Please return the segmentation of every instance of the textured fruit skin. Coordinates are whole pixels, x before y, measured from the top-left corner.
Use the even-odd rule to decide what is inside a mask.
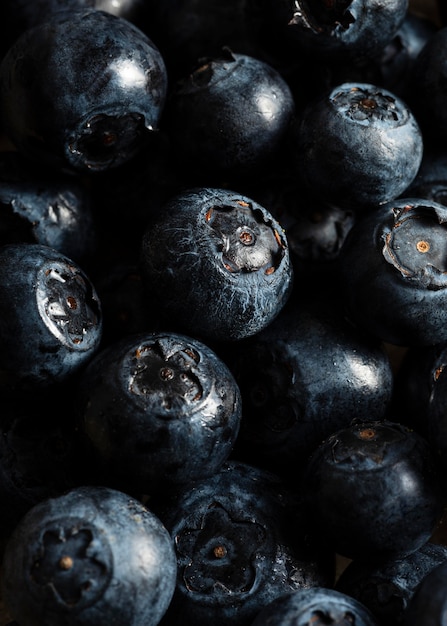
[[[165,203],[157,217],[149,225],[142,239],[141,250],[141,269],[149,301],[163,313],[167,324],[174,325],[175,329],[208,341],[234,341],[255,334],[273,320],[289,298],[293,282],[293,273],[286,236],[281,226],[266,209],[248,197],[231,190],[206,187],[190,189],[179,193]]]
[[[7,51],[0,67],[0,99],[4,131],[15,146],[24,154],[38,160],[42,159],[56,167],[83,172],[103,171],[124,163],[141,150],[148,132],[157,127],[164,104],[167,87],[166,69],[159,51],[147,36],[129,21],[106,12],[92,9],[55,12],[49,20],[24,32]]]
[[[38,626],[44,623],[49,626],[87,626],[111,624],[120,624],[156,626],[169,605],[175,585],[176,569],[175,555],[171,539],[161,521],[140,502],[121,492],[103,487],[88,486],[74,489],[56,498],[48,499],[34,506],[22,519],[8,542],[3,561],[3,596],[12,615],[19,623]]]
[[[307,105],[300,116],[295,130],[297,173],[307,187],[327,200],[343,207],[352,207],[358,210],[391,201],[404,193],[417,174],[423,156],[423,136],[416,119],[408,105],[392,92],[373,84],[357,82],[347,82],[332,88]]]
[[[404,613],[402,623],[403,626],[418,626],[422,624],[425,626],[441,626],[445,623],[446,605],[445,587],[447,578],[447,563],[442,563],[426,575],[412,597]]]
[[[313,292],[300,291],[298,297],[291,299],[273,322],[261,332],[230,349],[226,358],[241,390],[243,406],[241,426],[235,450],[237,454],[253,463],[267,467],[295,484],[309,457],[321,441],[338,429],[349,426],[353,419],[364,420],[381,419],[385,416],[392,398],[394,380],[390,361],[381,343],[373,336],[358,329],[347,321],[336,298],[327,294],[318,296]]]
[[[93,253],[96,240],[91,199],[86,187],[76,178],[44,169],[43,171],[16,151],[5,151],[0,154],[0,243],[32,242],[42,244],[56,249],[77,262],[84,264]]]
[[[400,198],[372,211],[354,226],[348,234],[340,255],[340,273],[347,313],[355,323],[389,343],[404,346],[426,346],[441,343],[447,339],[447,278],[444,261],[447,207],[433,201],[419,198]]]
[[[331,552],[324,549],[322,541],[311,536],[306,526],[300,499],[275,475],[250,465],[233,461],[224,464],[221,469],[208,479],[197,482],[178,492],[161,504],[157,513],[171,534],[175,544],[178,566],[177,584],[171,604],[162,622],[164,626],[178,624],[199,626],[212,623],[217,626],[248,625],[261,608],[280,595],[295,590],[319,585],[331,586],[334,574],[334,561]]]
[[[357,600],[336,590],[322,587],[317,587],[289,593],[275,600],[269,605],[260,611],[252,623],[252,626],[307,626],[311,624],[319,625],[328,624],[354,624],[358,626],[379,626],[379,623],[368,609]]]
[[[171,91],[166,105],[165,128],[171,140],[173,153],[181,168],[187,168],[194,175],[198,168],[222,176],[252,172],[277,154],[288,130],[295,112],[294,100],[289,86],[278,71],[258,58],[228,51],[220,57],[205,59],[199,67],[178,81]]]
[[[382,626],[395,626],[402,623],[402,617],[417,587],[434,568],[447,561],[447,547],[439,544],[427,543],[415,552],[405,558],[387,562],[379,566],[372,564],[353,561],[346,567],[336,584],[336,590],[355,598],[370,609]]]
[[[82,373],[76,402],[79,426],[98,465],[102,481],[130,492],[136,490],[146,494],[152,494],[214,474],[229,456],[238,433],[242,408],[239,389],[231,373],[224,363],[208,346],[192,338],[174,333],[158,332],[132,335],[114,343],[97,354]]]
[[[0,248],[0,385],[4,393],[47,388],[53,384],[66,380],[86,364],[99,348],[102,335],[102,314],[101,305],[94,286],[80,266],[66,256],[50,247],[31,243],[6,244]]]
[[[323,535],[331,542],[335,551],[349,558],[375,562],[405,557],[418,549],[429,540],[441,515],[444,501],[440,487],[440,479],[435,467],[432,451],[426,440],[413,431],[399,424],[383,420],[378,422],[354,424],[333,434],[324,441],[311,456],[303,478],[303,488],[307,494],[306,501],[310,516]]]

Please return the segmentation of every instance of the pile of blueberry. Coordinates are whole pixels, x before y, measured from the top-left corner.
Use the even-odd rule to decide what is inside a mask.
[[[447,501],[447,136],[447,13],[444,1],[389,0],[2,0],[0,8],[0,599],[0,626],[348,626],[433,626],[445,623],[447,576],[447,539],[441,530]]]

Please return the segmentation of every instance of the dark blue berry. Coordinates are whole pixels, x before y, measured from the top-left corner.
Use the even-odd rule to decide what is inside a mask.
[[[55,12],[47,21],[25,31],[8,50],[0,67],[0,102],[5,133],[19,150],[32,158],[45,161],[56,167],[85,172],[101,171],[124,163],[141,150],[147,135],[158,126],[167,91],[167,77],[165,65],[157,48],[143,32],[126,19],[95,9]]]
[[[443,626],[447,609],[446,604],[445,588],[447,580],[447,562],[444,562],[429,572],[424,578],[414,593],[403,615],[402,626],[419,626],[422,624],[425,626]]]
[[[8,542],[3,561],[2,595],[13,618],[21,624],[32,626],[59,626],[63,623],[67,626],[83,626],[119,624],[157,626],[170,603],[174,589],[176,574],[176,562],[172,541],[160,520],[140,502],[121,492],[101,487],[80,487],[56,498],[49,499],[37,504],[22,518]]]
[[[99,469],[99,480],[130,492],[137,490],[148,495],[213,474],[229,456],[238,433],[241,414],[241,401],[239,389],[231,373],[221,359],[206,345],[192,338],[177,334],[158,332],[127,336],[100,351],[81,374],[77,405],[79,425]]]
[[[159,214],[149,225],[143,237],[141,255],[142,274],[151,306],[160,310],[164,315],[165,323],[177,330],[209,340],[225,341],[238,340],[256,333],[269,324],[281,310],[291,293],[293,273],[286,236],[281,226],[264,207],[242,194],[226,189],[196,188],[179,193],[165,203]]]

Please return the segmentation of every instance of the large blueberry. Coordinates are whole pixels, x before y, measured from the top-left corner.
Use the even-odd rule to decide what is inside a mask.
[[[357,324],[389,343],[404,346],[433,345],[447,340],[447,314],[446,229],[447,207],[428,199],[409,197],[395,200],[378,207],[356,223],[348,234],[340,254],[340,266],[341,281],[348,316]]]
[[[374,337],[358,329],[347,321],[337,299],[332,296],[317,296],[311,292],[300,291],[298,297],[290,301],[273,322],[263,331],[231,348],[226,358],[241,390],[243,405],[241,427],[235,450],[239,457],[268,468],[295,483],[309,456],[322,440],[338,429],[349,425],[352,419],[367,420],[384,418],[392,397],[393,377],[390,361],[381,343]]]
[[[171,91],[166,106],[164,127],[172,143],[173,155],[180,167],[195,176],[199,170],[226,176],[250,172],[263,165],[279,152],[295,112],[294,100],[289,86],[276,69],[255,57],[226,51],[220,56],[206,60],[196,69],[180,79]]]
[[[141,249],[141,268],[151,306],[162,311],[168,324],[189,334],[220,341],[238,340],[256,333],[270,323],[284,306],[292,290],[293,274],[286,236],[281,226],[264,207],[244,195],[231,190],[205,187],[187,190],[179,193],[165,203],[159,214],[149,225],[143,237]]]
[[[338,580],[336,585],[336,589],[356,599],[367,607],[375,616],[382,626],[395,626],[402,623],[403,614],[418,586],[429,572],[442,563],[447,562],[447,547],[433,543],[426,543],[418,550],[404,558],[388,561],[380,565],[358,561],[351,561]]]
[[[324,542],[311,537],[306,527],[299,497],[287,489],[278,477],[253,466],[230,461],[210,478],[197,482],[178,492],[160,507],[158,515],[168,529],[175,543],[178,567],[178,577],[173,599],[163,621],[164,625],[200,626],[211,623],[217,626],[240,626],[249,624],[261,608],[277,597],[291,591],[319,585],[332,585],[334,571],[334,561],[332,553],[324,548]]]
[[[345,594],[333,589],[322,587],[316,587],[292,592],[276,599],[260,611],[251,626],[321,626],[330,624],[344,626],[352,625],[359,626],[379,626],[379,623],[369,609],[359,601]]]
[[[2,595],[14,619],[29,626],[61,626],[97,626],[115,624],[157,626],[169,605],[174,590],[176,575],[176,559],[171,539],[166,529],[157,517],[140,502],[121,492],[101,487],[78,487],[58,497],[45,500],[37,504],[21,519],[7,545],[3,562]]]
[[[13,150],[2,152],[0,158],[0,243],[33,242],[53,247],[77,262],[85,262],[93,254],[96,240],[91,197],[86,185],[78,178],[50,171],[46,168],[40,168],[17,152]]]
[[[241,414],[241,401],[239,389],[231,373],[221,359],[206,345],[192,338],[172,333],[159,332],[133,335],[124,338],[99,352],[82,373],[77,401],[80,428],[99,467],[103,481],[128,491],[136,490],[148,494],[205,477],[217,471],[230,454],[238,433]]]
[[[5,133],[19,150],[35,159],[46,161],[55,166],[87,172],[101,171],[125,162],[142,149],[147,136],[158,124],[164,104],[167,87],[167,75],[164,62],[157,48],[145,34],[128,20],[106,12],[93,9],[54,12],[47,21],[25,31],[8,50],[0,67],[0,101]]]
[[[6,244],[0,248],[0,385],[3,391],[16,393],[23,389],[44,388],[69,378],[94,355],[99,347],[102,335],[102,311],[95,287],[79,265],[55,249],[39,244],[27,243]]]
[[[383,203],[395,199],[405,191],[417,174],[423,156],[423,136],[415,117],[406,103],[393,93],[380,86],[366,83],[349,82],[335,86],[309,103],[299,117],[295,132],[297,172],[306,186],[330,202],[360,210],[364,207]]]
[[[440,477],[436,470],[432,451],[427,441],[415,432],[397,423],[382,420],[378,422],[355,423],[333,434],[320,444],[309,460],[303,477],[303,488],[307,495],[306,502],[310,517],[323,536],[330,540],[336,552],[350,558],[373,562],[402,558],[414,552],[429,540],[441,516],[444,500],[440,487]]]

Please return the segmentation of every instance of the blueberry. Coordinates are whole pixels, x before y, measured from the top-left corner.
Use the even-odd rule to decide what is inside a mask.
[[[317,587],[288,593],[274,600],[266,607],[261,610],[251,624],[253,626],[310,626],[322,626],[326,624],[332,624],[342,626],[352,624],[359,626],[380,626],[378,622],[370,611],[360,602],[346,594],[333,589],[322,587]]]
[[[398,558],[403,558],[417,550],[429,540],[441,516],[444,500],[440,487],[440,478],[435,466],[432,451],[427,441],[415,432],[395,422],[382,420],[378,422],[355,423],[333,434],[320,444],[310,458],[303,476],[303,488],[307,494],[306,501],[310,517],[323,536],[330,540],[336,552],[348,558],[372,562],[381,562]]]
[[[447,562],[447,546],[431,543],[427,543],[410,555],[402,559],[392,560],[380,565],[356,561],[352,561],[343,572],[337,582],[336,589],[356,599],[367,607],[375,616],[382,626],[395,626],[402,623],[402,617],[416,589],[428,573],[441,564]]]
[[[261,608],[277,597],[291,591],[319,585],[331,585],[333,580],[333,555],[311,536],[306,527],[299,497],[294,492],[287,489],[278,477],[253,466],[232,461],[226,464],[210,478],[195,483],[174,494],[161,505],[157,513],[169,531],[175,543],[178,567],[177,583],[173,598],[163,621],[166,626],[177,624],[199,626],[212,623],[218,626],[250,624]]]
[[[176,573],[175,553],[169,535],[160,520],[140,502],[121,492],[103,487],[86,486],[70,490],[66,494],[38,503],[21,519],[7,545],[3,562],[2,593],[12,617],[22,624],[33,626],[85,625],[120,624],[156,626],[160,621],[170,602],[174,589]]]
[[[270,323],[283,307],[292,290],[293,274],[286,236],[281,226],[264,207],[244,195],[231,190],[205,187],[186,190],[177,194],[165,203],[157,217],[151,221],[143,237],[141,248],[141,271],[151,306],[160,310],[171,328],[199,337],[206,341],[233,341],[255,334]]]
[[[347,313],[355,323],[389,343],[404,346],[433,345],[447,340],[446,310],[445,221],[447,214],[446,206],[421,198],[398,198],[377,208],[355,224],[348,234],[339,258],[340,279],[345,299]]]
[[[443,562],[428,573],[421,582],[410,600],[404,612],[402,622],[403,626],[414,626],[422,624],[425,626],[440,626],[445,622],[446,606],[445,588],[447,577],[447,562]]]
[[[130,492],[137,491],[147,494],[152,494],[214,474],[229,456],[238,433],[241,414],[241,402],[239,389],[231,373],[221,359],[206,345],[192,338],[177,334],[160,332],[130,335],[100,351],[82,372],[77,400],[79,427],[92,451],[93,461],[97,461],[100,477],[110,485]]]
[[[432,200],[440,204],[447,205],[447,156],[444,150],[429,148],[424,151],[423,158],[419,169],[417,175],[406,191],[405,195],[416,198]]]
[[[170,137],[174,158],[181,172],[186,171],[190,181],[199,171],[221,176],[240,176],[255,171],[271,161],[280,150],[295,112],[294,100],[289,87],[278,71],[263,61],[255,57],[224,50],[221,56],[203,60],[196,69],[177,81],[171,90],[167,101],[163,127]]]
[[[79,265],[55,249],[39,244],[27,243],[6,244],[0,248],[0,386],[3,392],[13,394],[26,390],[47,388],[74,375],[99,350],[102,334],[102,310],[94,285]]]
[[[417,174],[423,156],[423,136],[415,117],[406,103],[393,93],[377,85],[350,82],[338,85],[316,98],[306,106],[300,117],[295,132],[297,173],[307,187],[328,201],[344,207],[351,207],[359,211],[394,199],[403,194]]]
[[[92,257],[96,240],[91,197],[86,186],[77,178],[50,171],[46,168],[40,168],[17,152],[13,150],[2,152],[0,156],[0,243],[33,242],[52,247],[76,261],[85,264]]]
[[[167,73],[162,57],[152,41],[139,29],[126,19],[95,9],[54,12],[45,22],[25,31],[8,50],[0,67],[0,100],[5,134],[20,151],[34,159],[42,160],[55,167],[84,172],[102,171],[125,162],[141,150],[149,133],[157,127],[164,104],[167,87]]]
[[[240,432],[234,449],[238,457],[267,468],[295,484],[310,455],[319,444],[336,430],[348,426],[354,418],[367,421],[384,417],[391,402],[393,387],[393,375],[390,360],[382,345],[375,337],[360,331],[347,321],[337,298],[330,294],[318,295],[301,289],[298,296],[289,302],[274,321],[263,331],[228,350],[227,361],[241,390],[243,407]]]

